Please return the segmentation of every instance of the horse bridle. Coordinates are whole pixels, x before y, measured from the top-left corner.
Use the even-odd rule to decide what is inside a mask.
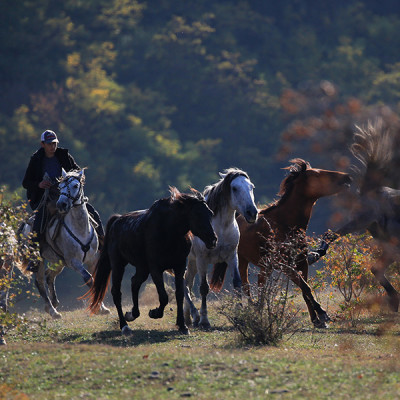
[[[87,198],[83,196],[83,187],[82,183],[80,179],[74,176],[71,176],[64,181],[64,180],[60,182],[60,185],[65,184],[63,187],[59,186],[60,191],[60,195],[62,195],[72,200],[72,207],[75,207],[81,205],[86,202],[87,202]],[[78,181],[80,185],[79,190],[76,196],[71,196],[71,191],[69,186],[73,179]],[[65,189],[66,188],[67,189],[67,193],[61,193],[61,189]],[[82,197],[82,201],[79,203],[76,202],[81,199]]]
[[[83,185],[80,179],[74,176],[72,176],[59,183],[65,183],[63,188],[60,187],[60,195],[63,195],[72,200],[72,207],[76,207],[82,205],[89,200],[83,196]],[[92,233],[90,238],[87,244],[84,244],[71,230],[66,224],[64,218],[60,221],[68,233],[81,247],[81,249],[84,254],[82,262],[84,262],[88,251],[90,250],[90,246],[95,234],[95,230],[92,225]],[[69,186],[73,179],[79,182],[80,186],[79,190],[76,196],[72,196]],[[65,187],[67,189],[67,193],[61,193],[61,189],[64,189]],[[79,203],[76,202],[81,199],[83,200]]]

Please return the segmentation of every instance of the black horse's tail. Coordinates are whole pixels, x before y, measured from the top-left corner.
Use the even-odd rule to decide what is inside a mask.
[[[226,273],[227,267],[227,263],[223,262],[221,263],[216,263],[213,267],[212,274],[210,282],[210,287],[213,291],[218,292],[222,289]]]
[[[108,221],[106,226],[106,230],[104,240],[104,244],[100,253],[100,255],[95,267],[93,275],[93,283],[91,288],[83,297],[90,297],[90,304],[88,308],[92,313],[96,313],[99,309],[105,296],[109,284],[111,273],[111,265],[108,250],[109,233],[111,226],[116,219],[119,218],[119,215],[113,215]]]

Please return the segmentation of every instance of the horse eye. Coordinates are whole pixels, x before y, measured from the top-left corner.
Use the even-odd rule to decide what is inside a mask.
[[[236,187],[232,187],[232,189],[235,193],[237,190],[237,188]]]

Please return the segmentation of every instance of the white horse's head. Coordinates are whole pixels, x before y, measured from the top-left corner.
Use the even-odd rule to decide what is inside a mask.
[[[83,189],[84,181],[85,177],[83,169],[79,171],[71,171],[67,173],[63,168],[62,170],[62,177],[60,181],[59,186],[60,194],[56,206],[59,212],[64,214],[69,212],[72,207],[79,205],[83,203]]]
[[[250,180],[246,173],[238,173],[235,171],[237,176],[233,178],[230,185],[231,196],[231,207],[244,216],[247,222],[254,223],[257,219],[258,211],[254,201],[254,193],[253,193],[255,186]],[[220,173],[221,178],[225,178],[229,173],[230,169],[227,173]]]

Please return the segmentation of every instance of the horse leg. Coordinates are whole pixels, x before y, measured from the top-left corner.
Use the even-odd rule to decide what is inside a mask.
[[[183,264],[183,267],[178,269],[174,269],[175,281],[175,294],[177,306],[177,317],[176,324],[178,327],[180,333],[185,334],[189,334],[189,330],[185,323],[183,310],[184,292],[184,276],[183,278],[185,266]]]
[[[60,265],[62,266],[55,269],[49,269],[51,268],[46,269],[45,274],[46,281],[48,289],[50,300],[52,304],[55,309],[58,307],[59,303],[56,292],[55,285],[55,280],[57,276],[61,273],[64,267],[64,266]]]
[[[128,326],[122,310],[122,305],[121,300],[122,296],[121,289],[121,284],[125,269],[125,265],[112,263],[112,285],[111,292],[113,299],[113,301],[118,313],[120,328],[123,335],[129,335],[133,333],[133,332]]]
[[[233,260],[229,260],[227,263],[228,265],[232,265],[233,281],[234,292],[239,296],[241,295],[242,282],[241,277],[238,266],[238,261],[237,252],[235,251],[233,258]]]
[[[209,292],[209,285],[207,279],[207,266],[206,266],[202,268],[201,274],[200,293],[202,298],[200,312],[200,317],[199,326],[204,329],[208,329],[211,327],[210,323],[208,319],[207,304],[206,300]]]
[[[242,257],[239,255],[238,257],[239,271],[243,287],[243,291],[244,293],[248,298],[251,303],[251,298],[250,285],[248,277],[248,271],[249,265],[246,259]]]
[[[84,282],[89,289],[91,289],[93,283],[93,279],[91,274],[89,272],[80,261],[74,260],[69,261],[69,266],[78,273],[82,276]],[[102,302],[99,309],[98,314],[109,314],[110,310],[105,306],[103,302]]]
[[[149,317],[154,319],[158,319],[163,317],[164,310],[168,302],[168,296],[164,286],[163,276],[163,272],[161,270],[157,271],[154,270],[150,272],[154,283],[157,289],[160,304],[158,308],[152,309],[149,312]]]
[[[131,290],[133,305],[132,312],[125,312],[125,319],[128,321],[132,321],[140,316],[139,303],[139,292],[141,285],[145,282],[148,277],[149,273],[146,268],[142,268],[136,267],[136,271],[135,275],[131,279]]]
[[[197,273],[196,261],[194,257],[193,258],[189,258],[188,266],[185,274],[184,287],[184,295],[185,299],[184,304],[184,316],[185,322],[188,326],[192,325],[193,320],[193,326],[198,326],[200,320],[200,316],[198,311],[193,302],[191,297],[194,280]]]
[[[389,298],[389,305],[390,309],[394,312],[398,312],[400,299],[399,293],[397,291],[388,280],[385,275],[385,269],[387,269],[380,266],[371,268],[371,272],[372,272],[379,283],[383,286],[386,291]]]
[[[57,312],[57,310],[53,307],[52,303],[49,298],[47,293],[45,281],[46,281],[45,276],[45,265],[44,261],[39,262],[39,267],[37,273],[35,273],[35,284],[42,298],[44,299],[45,303],[45,311],[51,315],[53,319],[59,319],[61,318],[61,314]]]
[[[282,271],[300,288],[302,292],[303,298],[307,306],[310,316],[312,322],[316,328],[327,328],[326,322],[330,322],[330,318],[326,312],[321,306],[315,299],[312,294],[311,289],[301,274],[292,268],[288,267],[289,268],[282,268]]]

